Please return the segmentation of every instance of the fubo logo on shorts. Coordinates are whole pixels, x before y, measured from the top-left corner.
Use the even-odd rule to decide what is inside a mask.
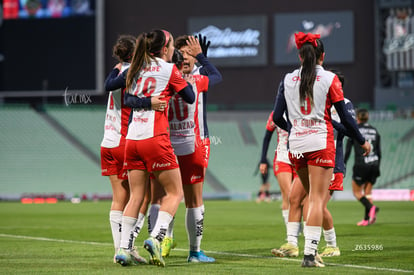
[[[165,168],[171,166],[171,163],[160,163],[154,162],[156,163],[153,163],[152,167],[153,169],[156,168]]]
[[[316,160],[316,164],[320,163],[323,164],[323,163],[328,164],[332,163],[332,160],[327,160],[319,158]]]

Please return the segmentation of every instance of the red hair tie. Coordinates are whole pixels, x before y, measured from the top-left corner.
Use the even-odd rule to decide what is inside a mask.
[[[295,40],[297,48],[298,49],[300,49],[303,45],[304,43],[309,42],[315,47],[317,47],[317,39],[320,39],[320,34],[316,34],[308,33],[306,34],[302,32],[297,32],[299,33],[295,33]]]
[[[170,38],[170,33],[168,31],[164,30],[162,30],[165,36],[165,40],[166,39],[164,47],[166,47]]]

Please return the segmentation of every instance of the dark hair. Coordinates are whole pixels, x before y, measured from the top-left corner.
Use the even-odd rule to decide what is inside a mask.
[[[172,58],[172,62],[176,65],[179,70],[180,70],[183,65],[184,59],[184,58],[181,52],[176,48],[175,47],[174,52]]]
[[[367,109],[358,109],[357,112],[357,118],[360,122],[365,123],[369,120],[369,113]]]
[[[324,47],[321,40],[317,39],[317,47],[315,47],[309,42],[304,43],[300,49],[299,54],[302,60],[302,68],[300,78],[301,79],[299,92],[300,94],[300,101],[302,104],[305,100],[307,96],[310,100],[310,101],[313,106],[313,87],[316,77],[316,70],[315,65],[316,67],[317,62],[321,57],[324,52]]]
[[[187,46],[187,41],[189,37],[188,35],[182,35],[178,37],[175,40],[174,44],[175,48],[179,49],[185,46]]]
[[[117,40],[114,46],[113,47],[113,56],[117,58],[119,62],[130,62],[132,58],[133,52],[135,47],[136,39],[134,36],[130,35],[120,35]]]
[[[162,48],[169,45],[171,42],[172,36],[167,31],[159,30],[154,30],[149,33],[142,33],[138,36],[135,49],[130,67],[127,74],[126,87],[127,89],[131,89],[133,84],[134,79],[142,68],[148,64],[157,57],[159,57],[161,53]]]
[[[337,75],[338,78],[341,83],[342,87],[344,87],[345,81],[344,74],[340,71],[337,69],[331,69],[328,71],[330,71]]]

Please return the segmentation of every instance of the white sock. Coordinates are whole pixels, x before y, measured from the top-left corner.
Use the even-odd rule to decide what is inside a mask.
[[[122,215],[123,211],[111,210],[109,214],[109,217],[112,234],[115,252],[116,254],[120,246],[121,237]]]
[[[165,236],[168,229],[169,225],[173,219],[173,215],[172,217],[168,212],[163,211],[159,211],[158,213],[158,217],[154,227],[151,233],[151,237],[155,238],[161,243]]]
[[[300,227],[300,222],[288,222],[287,227],[287,242],[295,246],[298,246],[298,238]]]
[[[126,216],[122,216],[122,227],[121,238],[120,247],[126,249],[131,249],[133,244],[133,239],[134,239],[133,235],[133,231],[136,223],[137,222],[137,218],[130,217]]]
[[[336,239],[336,235],[334,227],[331,229],[322,231],[324,232],[324,238],[326,242],[327,246],[331,247],[335,247],[337,246]]]
[[[316,255],[317,253],[318,245],[320,240],[321,234],[321,227],[319,226],[309,226],[307,225],[304,232],[305,236],[305,242],[304,255]]]
[[[203,235],[204,211],[203,213],[204,206],[199,206],[201,207],[193,208],[186,208],[186,214],[185,221],[190,249],[190,251],[199,252],[200,250],[201,242]]]
[[[132,243],[133,247],[135,243],[135,240],[138,236],[144,224],[145,220],[145,215],[141,213],[139,213],[138,218],[133,231],[133,245]]]
[[[158,214],[160,208],[160,204],[151,204],[148,215],[148,232],[150,235],[154,227],[157,220]]]
[[[174,216],[172,220],[170,223],[166,233],[166,237],[173,238],[173,230],[175,218]]]

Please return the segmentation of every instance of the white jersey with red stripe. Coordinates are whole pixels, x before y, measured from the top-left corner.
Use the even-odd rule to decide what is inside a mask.
[[[176,155],[187,155],[194,152],[197,140],[200,138],[199,125],[198,110],[199,106],[198,101],[201,98],[200,93],[208,91],[208,86],[209,80],[207,76],[201,75],[193,75],[194,80],[193,89],[196,99],[193,104],[188,104],[178,95],[174,95],[169,102],[169,116],[168,114],[170,129],[170,139]]]
[[[201,139],[208,137],[207,132],[205,128],[205,118],[204,109],[205,111],[204,104],[205,106],[204,98],[203,96],[199,96],[198,103],[198,112],[199,130]],[[193,70],[191,74],[194,75],[200,75],[200,68],[202,67],[197,67],[195,64]]]
[[[272,111],[268,118],[267,124],[266,125],[266,129],[271,132],[277,131],[277,141],[276,156],[276,160],[282,162],[289,164],[291,164],[288,153],[288,132],[282,129],[275,124],[273,120],[273,113]],[[284,118],[286,119],[286,117],[284,114]]]
[[[308,97],[301,105],[299,96],[300,78],[300,68],[286,75],[284,79],[284,94],[287,106],[289,119],[292,126],[289,136],[289,149],[292,154],[297,154],[325,149],[328,147],[328,140],[333,139],[333,127],[331,121],[330,109],[333,103],[343,100],[343,93],[341,83],[335,74],[329,71],[325,71],[321,65],[316,65],[316,77],[313,89],[313,106]]]
[[[121,137],[126,135],[126,128],[124,132],[122,128],[127,127],[127,122],[128,116],[126,119],[122,109],[126,107],[123,104],[123,91],[120,89],[118,89],[109,93],[105,121],[105,126],[104,135],[103,139],[101,143],[101,147],[110,148],[114,148],[120,146]],[[128,63],[123,63],[120,72],[121,73],[131,65]],[[126,124],[121,122],[126,120]]]
[[[175,65],[167,62],[160,58],[156,58],[151,64],[142,69],[134,79],[133,87],[126,92],[141,98],[146,97],[165,95],[164,100],[169,101],[172,95],[186,87],[187,83],[183,78]],[[164,112],[160,112],[152,110],[137,110],[133,109],[133,114],[128,129],[127,139],[136,140],[141,140],[164,134],[169,134],[168,131],[169,126],[167,117],[168,111],[167,107]]]

